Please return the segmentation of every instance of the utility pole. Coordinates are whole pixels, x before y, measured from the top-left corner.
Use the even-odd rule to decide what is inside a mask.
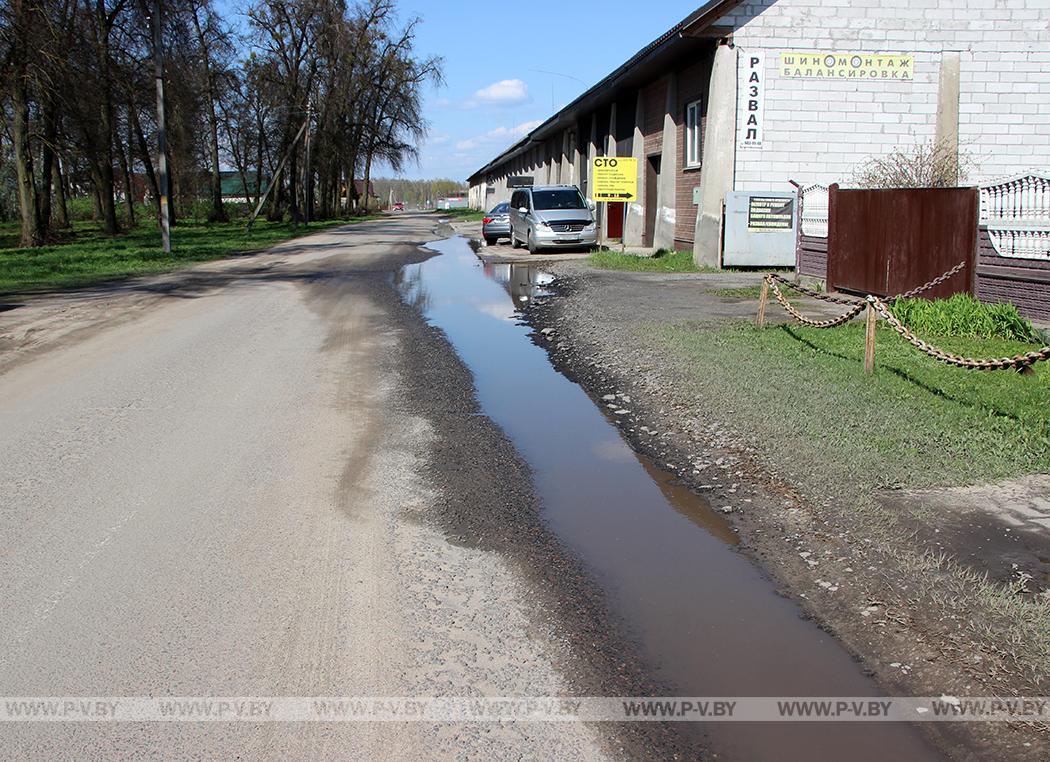
[[[311,221],[311,216],[313,196],[313,184],[311,160],[311,140],[312,116],[312,95],[308,97],[306,123],[306,131],[304,140],[305,160],[305,180],[304,197],[305,207],[304,216],[306,224]]]
[[[153,0],[151,17],[152,27],[154,70],[157,100],[159,185],[160,199],[160,222],[162,237],[163,250],[166,254],[171,252],[170,229],[171,225],[170,202],[170,182],[167,163],[166,132],[166,119],[164,83],[162,28],[162,0]]]

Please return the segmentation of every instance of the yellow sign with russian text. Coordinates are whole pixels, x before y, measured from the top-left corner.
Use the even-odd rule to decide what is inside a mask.
[[[637,157],[595,157],[592,161],[592,174],[593,178],[591,197],[596,202],[629,202],[637,199]]]
[[[896,55],[842,52],[781,52],[779,62],[779,72],[783,77],[802,78],[849,79],[872,80],[892,80],[911,81],[914,77],[914,56],[909,54]]]

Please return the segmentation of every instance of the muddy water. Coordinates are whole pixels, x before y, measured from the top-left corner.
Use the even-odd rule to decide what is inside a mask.
[[[538,293],[549,280],[534,270],[506,265],[482,266],[462,237],[429,244],[439,255],[421,264],[407,267],[397,277],[404,299],[420,306],[429,321],[442,329],[473,374],[481,407],[511,438],[532,469],[546,524],[586,563],[607,593],[615,613],[642,645],[643,655],[655,674],[686,696],[877,696],[879,691],[837,642],[804,618],[795,603],[775,595],[773,585],[750,561],[734,549],[735,535],[719,514],[626,444],[602,408],[595,405],[579,387],[553,369],[544,350],[530,342],[528,329],[517,322],[515,307]],[[913,727],[895,723],[836,723],[713,723],[703,726],[716,753],[731,760],[938,760]]]

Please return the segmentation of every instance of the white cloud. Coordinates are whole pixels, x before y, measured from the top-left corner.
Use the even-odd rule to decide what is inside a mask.
[[[501,126],[480,135],[456,142],[455,149],[461,152],[467,152],[486,147],[491,147],[497,144],[505,145],[523,136],[540,125],[543,120],[533,120],[510,127]]]
[[[467,101],[468,105],[486,104],[499,105],[515,105],[523,103],[529,100],[528,89],[526,83],[519,79],[508,79],[499,81],[476,91],[471,99]]]

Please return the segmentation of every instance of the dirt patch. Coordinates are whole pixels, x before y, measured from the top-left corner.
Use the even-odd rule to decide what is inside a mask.
[[[751,316],[754,305],[707,294],[694,276],[621,276],[564,265],[554,267],[553,299],[538,299],[525,313],[558,369],[580,383],[596,402],[609,393],[632,396],[631,414],[616,418],[631,444],[727,514],[740,536],[743,549],[762,564],[820,625],[836,635],[891,695],[1043,695],[1043,676],[1004,647],[999,634],[1009,629],[999,613],[1011,604],[1006,592],[977,587],[954,560],[929,553],[903,527],[889,526],[871,511],[872,497],[845,489],[837,494],[813,493],[806,473],[797,473],[793,463],[768,457],[761,431],[739,430],[730,393],[717,398],[696,395],[688,380],[695,368],[683,368],[647,339],[661,324]],[[952,759],[1021,758],[1050,754],[1046,727],[980,724],[926,724],[921,727]],[[1020,636],[1035,642],[1046,637],[1035,627]],[[993,607],[980,596],[1004,595]]]
[[[1037,475],[991,485],[947,489],[882,492],[877,498],[882,504],[904,516],[917,517],[912,522],[919,540],[938,553],[946,552],[977,573],[986,574],[994,581],[1034,593],[1050,592],[1050,475]]]

